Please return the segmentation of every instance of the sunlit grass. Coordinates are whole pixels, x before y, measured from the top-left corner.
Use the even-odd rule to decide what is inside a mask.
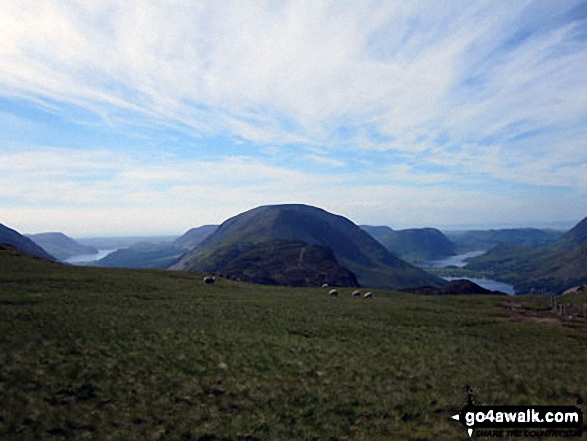
[[[376,291],[372,302],[350,297],[351,290],[341,290],[341,298],[329,298],[323,289],[299,289],[257,286],[221,280],[216,285],[205,285],[197,274],[40,266],[35,272],[4,264],[0,271],[0,439],[60,439],[64,438],[127,439],[273,440],[294,439],[384,440],[393,439],[467,439],[461,426],[448,418],[465,404],[464,385],[472,385],[479,403],[508,404],[574,404],[586,395],[587,336],[585,327],[509,321],[504,297],[471,296],[425,297]]]

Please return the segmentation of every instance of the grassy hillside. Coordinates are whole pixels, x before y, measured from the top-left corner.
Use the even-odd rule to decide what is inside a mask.
[[[468,440],[462,426],[448,418],[465,405],[464,385],[472,385],[478,404],[576,404],[576,399],[587,397],[587,383],[583,381],[587,359],[587,327],[582,322],[562,322],[544,316],[538,299],[461,296],[432,297],[376,291],[373,302],[354,298],[344,289],[340,298],[330,298],[322,289],[271,287],[222,280],[207,286],[196,273],[68,267],[23,255],[11,248],[0,247],[0,440],[73,439],[143,440]]]

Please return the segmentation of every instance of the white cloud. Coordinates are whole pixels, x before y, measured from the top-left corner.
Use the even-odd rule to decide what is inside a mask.
[[[97,114],[108,127],[132,126],[136,135],[146,137],[145,151],[150,140],[143,128],[180,131],[189,138],[231,137],[244,156],[238,157],[212,144],[204,146],[206,160],[141,160],[129,153],[115,153],[110,149],[79,151],[69,149],[17,147],[17,153],[0,154],[0,199],[21,202],[21,210],[50,210],[54,219],[62,218],[54,206],[83,213],[95,206],[114,206],[118,219],[172,213],[184,227],[194,226],[189,213],[205,222],[216,222],[238,210],[265,203],[303,201],[380,219],[399,211],[405,221],[417,221],[419,209],[448,222],[450,211],[436,201],[444,198],[459,209],[476,211],[481,195],[510,208],[527,206],[522,193],[501,198],[505,186],[561,187],[579,201],[587,188],[583,159],[587,110],[587,45],[583,34],[586,20],[568,15],[578,2],[506,2],[496,7],[493,1],[466,3],[427,2],[249,1],[191,1],[117,0],[71,2],[48,0],[32,3],[9,0],[0,3],[0,97],[33,102],[43,111],[83,125],[83,117],[69,113],[72,105]],[[26,130],[40,131],[38,121],[5,107],[0,119]],[[322,175],[290,169],[289,163],[323,165]],[[362,170],[348,173],[348,168],[360,163]],[[270,163],[255,157],[261,153],[269,156]],[[540,208],[549,205],[529,197]]]

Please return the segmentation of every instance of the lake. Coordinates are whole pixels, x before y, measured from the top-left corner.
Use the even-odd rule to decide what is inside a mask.
[[[426,267],[435,268],[445,268],[453,266],[460,268],[465,267],[467,264],[466,260],[470,258],[477,257],[483,255],[487,250],[476,250],[465,253],[459,254],[454,256],[450,256],[444,259],[430,261],[426,263]]]
[[[90,254],[86,254],[74,256],[69,258],[64,261],[67,263],[74,265],[82,266],[90,264],[105,257],[113,252],[117,251],[119,249],[105,249],[103,250],[99,250],[98,253]]]
[[[465,277],[444,277],[442,278],[448,281],[462,279],[468,280],[486,289],[494,291],[499,291],[509,295],[515,295],[515,290],[513,285],[502,282],[496,280],[483,278]]]
[[[451,267],[464,268],[467,264],[466,260],[475,257],[482,255],[487,251],[484,250],[477,250],[448,257],[444,259],[426,262],[426,267],[431,268],[446,268]],[[494,291],[499,291],[511,295],[515,295],[515,290],[513,285],[495,280],[486,278],[464,277],[443,277],[447,281],[461,279],[469,280],[486,289]]]

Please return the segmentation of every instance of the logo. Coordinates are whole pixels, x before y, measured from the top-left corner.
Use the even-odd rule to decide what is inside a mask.
[[[501,437],[506,436],[532,436],[542,437],[555,435],[560,436],[581,436],[583,431],[583,411],[577,406],[498,406],[494,405],[488,406],[476,405],[473,398],[473,390],[467,386],[468,403],[456,414],[450,417],[464,425],[470,438],[477,429],[503,429],[481,432],[489,436]]]

